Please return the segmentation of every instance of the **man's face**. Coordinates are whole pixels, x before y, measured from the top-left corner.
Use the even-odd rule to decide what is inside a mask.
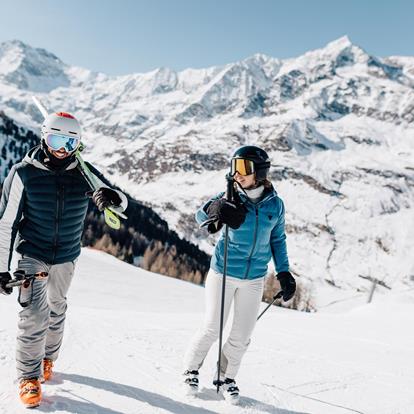
[[[67,158],[73,154],[79,146],[80,142],[79,138],[68,136],[66,135],[54,134],[51,133],[46,136],[44,141],[47,146],[49,153],[53,155],[53,157],[59,160],[63,160]]]

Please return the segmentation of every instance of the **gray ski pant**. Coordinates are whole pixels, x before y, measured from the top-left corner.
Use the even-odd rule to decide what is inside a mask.
[[[58,356],[63,337],[65,317],[67,307],[66,296],[73,277],[75,264],[71,262],[55,265],[51,265],[30,257],[24,256],[18,261],[18,269],[23,270],[28,274],[40,272],[47,272],[49,276],[45,279],[37,279],[33,281],[33,296],[30,304],[19,312],[17,344],[16,353],[16,364],[18,380],[42,376],[42,361],[44,357],[55,361]],[[27,288],[20,287],[20,298],[22,303],[32,295],[32,285]]]

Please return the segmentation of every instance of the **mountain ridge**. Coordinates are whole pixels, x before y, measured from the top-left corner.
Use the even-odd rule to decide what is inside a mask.
[[[398,57],[380,58],[372,55],[343,36],[321,48],[290,59],[280,59],[257,54],[240,61],[203,69],[187,69],[177,72],[167,68],[159,68],[143,74],[133,74],[114,77],[66,66],[65,73],[71,83],[37,95],[49,110],[65,110],[75,113],[84,126],[85,156],[107,174],[112,181],[155,209],[179,233],[211,253],[213,240],[198,229],[193,216],[202,203],[225,186],[224,177],[232,152],[240,145],[250,144],[262,146],[270,155],[273,167],[271,176],[286,205],[289,247],[292,269],[303,281],[317,289],[328,282],[345,291],[370,290],[370,284],[359,276],[382,278],[389,284],[410,286],[414,268],[409,258],[414,235],[409,230],[414,224],[410,210],[414,205],[413,169],[414,97],[414,57]],[[0,69],[0,106],[8,116],[33,129],[39,127],[40,117],[31,100],[32,92],[5,81]]]

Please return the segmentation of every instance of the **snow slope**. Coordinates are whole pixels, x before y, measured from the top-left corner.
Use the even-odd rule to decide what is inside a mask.
[[[412,414],[414,410],[414,396],[412,390],[414,379],[414,334],[412,328],[414,321],[414,291],[408,291],[377,296],[371,305],[358,304],[351,309],[309,314],[274,308],[266,314],[257,326],[250,346],[237,379],[243,396],[239,407],[230,407],[215,392],[211,384],[217,349],[212,349],[201,372],[201,393],[199,398],[184,397],[180,386],[182,369],[181,359],[189,339],[201,322],[203,313],[203,288],[135,268],[101,252],[84,249],[80,258],[72,288],[69,294],[69,307],[65,338],[60,359],[57,363],[55,380],[44,386],[44,401],[38,412],[94,414],[146,413],[205,414],[220,413],[233,414],[340,414],[353,413],[376,414]],[[28,413],[18,402],[14,377],[14,352],[18,304],[15,295],[0,298],[0,414]]]

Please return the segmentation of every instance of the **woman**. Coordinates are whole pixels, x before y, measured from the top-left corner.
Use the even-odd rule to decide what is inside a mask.
[[[222,349],[220,376],[224,380],[219,384],[226,399],[232,402],[238,402],[239,390],[234,381],[240,366],[241,360],[250,342],[250,338],[255,325],[264,289],[264,278],[267,273],[268,262],[273,257],[285,302],[293,297],[297,285],[289,270],[284,223],[284,206],[267,177],[270,166],[269,157],[265,151],[255,146],[244,146],[237,150],[231,159],[231,175],[234,180],[234,201],[227,201],[222,193],[208,201],[196,214],[196,219],[199,224],[209,219],[215,220],[208,227],[210,234],[220,230],[224,224],[229,225],[227,270],[224,311],[224,323],[227,319],[231,305],[234,300],[234,317],[230,334]],[[222,279],[224,264],[224,231],[215,248],[205,286],[206,302],[206,312],[204,324],[191,342],[185,356],[185,382],[188,392],[194,395],[198,390],[198,372],[210,348],[219,336]]]

